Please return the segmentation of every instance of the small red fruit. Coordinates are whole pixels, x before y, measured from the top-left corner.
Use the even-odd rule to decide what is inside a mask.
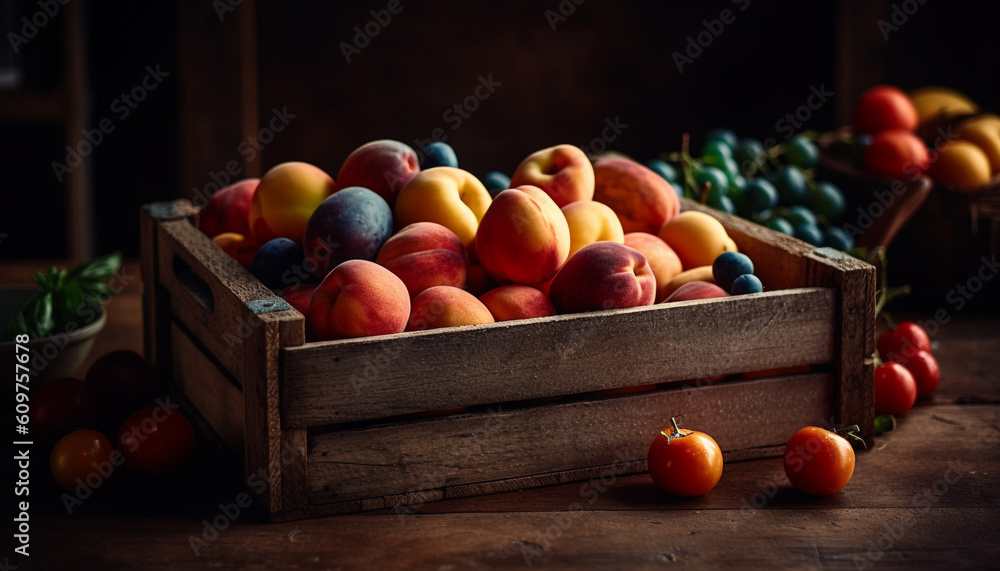
[[[918,116],[915,108],[909,97],[897,87],[889,85],[879,85],[868,89],[860,97],[855,107],[854,122],[854,132],[861,134],[871,134],[887,129],[902,129],[913,131],[918,125]]]
[[[898,415],[906,413],[915,403],[917,396],[917,385],[912,375],[903,365],[893,362],[884,362],[875,370],[874,380],[875,411],[877,415],[891,414]]]
[[[928,168],[930,161],[929,151],[924,143],[910,131],[903,129],[886,129],[875,134],[870,145],[865,150],[864,165],[867,170],[888,177],[899,180],[908,179],[915,179]]]
[[[931,396],[938,386],[940,379],[940,371],[938,363],[931,353],[927,351],[919,351],[915,356],[907,361],[904,365],[911,374],[916,382],[918,398],[925,398]]]

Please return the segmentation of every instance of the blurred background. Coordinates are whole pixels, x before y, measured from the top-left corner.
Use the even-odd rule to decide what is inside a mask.
[[[348,152],[372,139],[394,138],[417,148],[438,137],[456,148],[462,167],[478,175],[494,169],[510,173],[527,153],[565,142],[598,151],[604,146],[643,160],[680,148],[685,131],[696,141],[714,127],[729,127],[742,136],[781,141],[802,129],[831,130],[850,123],[853,103],[866,87],[889,82],[906,90],[925,85],[946,85],[963,92],[986,109],[1000,111],[1000,52],[994,38],[1000,10],[995,5],[951,0],[846,0],[823,2],[732,0],[680,3],[631,0],[461,1],[379,0],[331,3],[248,0],[138,2],[67,0],[2,0],[0,20],[6,43],[0,50],[0,189],[4,200],[0,225],[0,258],[81,259],[120,248],[131,258],[139,257],[138,210],[145,203],[179,198],[202,199],[230,181],[260,174],[281,161],[300,160],[313,163],[335,176]],[[938,235],[907,227],[888,252],[897,282],[914,285],[913,302],[942,300],[955,279],[974,274],[982,254],[995,253],[996,224],[963,212],[934,226]],[[935,247],[942,263],[960,254],[961,262],[941,272],[926,250]],[[788,120],[808,102],[817,103],[805,119]],[[997,296],[979,296],[981,304]]]

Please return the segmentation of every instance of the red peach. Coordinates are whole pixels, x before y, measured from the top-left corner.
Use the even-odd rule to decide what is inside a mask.
[[[349,260],[338,265],[326,276],[316,290],[310,303],[309,316],[318,339],[334,339],[398,333],[404,331],[410,311],[410,298],[404,283],[390,271],[376,263],[364,260]]]
[[[584,247],[567,261],[551,283],[550,298],[559,313],[571,313],[650,305],[654,303],[656,292],[656,280],[645,257],[635,249],[613,242],[598,242]]]
[[[461,288],[465,286],[467,277],[467,263],[465,249],[461,241],[455,233],[442,225],[430,222],[418,222],[405,227],[387,241],[379,251],[376,262],[390,270],[404,282],[412,298],[431,286],[446,285]]]
[[[475,296],[479,296],[499,286],[489,275],[480,263],[470,263],[467,267],[467,275],[466,284],[464,289]]]
[[[594,201],[606,204],[617,214],[625,233],[640,231],[656,234],[664,224],[678,214],[680,208],[679,197],[667,181],[644,165],[625,158],[612,157],[598,161],[594,167],[595,179]]]
[[[249,215],[254,193],[260,181],[257,177],[239,181],[216,192],[204,207],[199,212],[199,227],[207,236],[212,237],[225,232],[231,232],[246,236],[253,236],[249,224]]]
[[[479,260],[490,276],[500,283],[534,284],[543,282],[553,277],[568,257],[570,242],[569,228],[562,212],[553,200],[539,188],[528,185],[506,190],[498,194],[481,220],[475,239],[475,248]]]
[[[413,298],[411,312],[406,330],[411,331],[480,324],[493,323],[494,319],[488,308],[473,295],[461,289],[449,286],[434,286],[425,290]]]
[[[370,189],[383,198],[392,209],[399,192],[420,170],[417,156],[414,150],[404,143],[393,140],[375,140],[367,143],[356,149],[345,159],[338,174],[338,189],[359,186]]]
[[[546,294],[531,286],[513,284],[496,288],[480,296],[480,300],[489,310],[497,322],[504,321],[551,316],[557,312]]]
[[[305,318],[305,331],[307,340],[314,340],[316,336],[311,324],[310,311],[311,300],[319,284],[309,283],[300,283],[295,285],[285,288],[278,292],[278,296],[285,300],[291,306],[302,314]]]
[[[656,303],[662,301],[667,297],[667,285],[673,277],[679,274],[683,271],[681,260],[671,247],[655,235],[643,232],[632,232],[624,236],[624,244],[641,252],[646,258],[656,279],[657,289]]]
[[[685,284],[676,289],[665,301],[665,303],[703,299],[709,299],[730,296],[727,292],[717,285],[703,281],[693,281]]]
[[[530,185],[538,187],[548,194],[560,208],[575,201],[591,200],[594,194],[594,169],[592,163],[582,150],[572,145],[562,144],[537,151],[524,159],[517,168],[511,179],[510,187],[514,188],[523,185]]]

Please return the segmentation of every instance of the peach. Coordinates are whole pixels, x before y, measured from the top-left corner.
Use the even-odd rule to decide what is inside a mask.
[[[396,199],[394,210],[396,227],[401,228],[417,222],[434,222],[444,226],[456,234],[467,249],[473,242],[480,222],[492,202],[490,194],[476,177],[470,173],[461,169],[450,167],[436,167],[418,173],[400,191]]]
[[[499,193],[480,223],[475,241],[475,249],[479,260],[490,276],[500,283],[536,284],[552,278],[569,256],[570,232],[564,215],[548,194],[536,187],[526,185]]]
[[[572,202],[591,200],[594,194],[594,169],[590,160],[581,149],[572,145],[562,144],[537,151],[524,159],[517,168],[511,179],[510,188],[526,185],[531,185],[540,188],[550,196],[560,208]]]
[[[333,193],[335,188],[333,179],[325,172],[316,166],[302,162],[286,162],[275,166],[264,174],[254,193],[248,220],[250,228],[258,241],[265,243],[276,238],[285,237],[301,245],[309,219],[320,203]]]
[[[678,195],[666,180],[644,165],[622,157],[613,157],[599,160],[594,167],[595,185],[594,200],[608,205],[617,215],[625,233],[641,231],[655,234],[666,223],[679,213],[680,205]]]
[[[644,232],[632,232],[624,236],[624,244],[637,250],[645,256],[656,279],[657,289],[656,303],[662,301],[667,298],[666,289],[667,285],[672,278],[682,272],[683,268],[680,259],[670,246],[655,235]]]
[[[735,245],[720,222],[710,215],[697,211],[686,211],[677,215],[659,230],[658,236],[672,248],[680,259],[685,270],[712,264],[717,256],[726,251],[735,251]]]
[[[723,297],[729,297],[728,293],[716,284],[703,281],[691,281],[681,286],[666,299],[665,303],[703,299],[707,299]]]
[[[494,319],[488,308],[478,299],[470,293],[458,288],[447,286],[434,286],[425,290],[413,298],[411,312],[406,330],[411,331],[480,324],[493,323]]]
[[[404,143],[393,140],[376,140],[365,144],[355,150],[345,159],[338,174],[338,189],[354,186],[359,186],[370,189],[383,198],[391,208],[394,204],[398,193],[420,170],[416,153],[413,149]]]
[[[222,250],[235,259],[245,268],[249,270],[260,246],[253,238],[230,232],[221,233],[211,238]]]
[[[550,299],[559,313],[571,313],[650,305],[654,303],[656,292],[656,282],[647,260],[640,252],[624,245],[613,242],[598,242],[584,247],[567,261],[551,283]]]
[[[261,179],[257,178],[250,178],[239,181],[216,192],[204,207],[199,212],[199,227],[207,236],[212,237],[225,232],[231,232],[247,236],[253,236],[249,224],[249,214],[255,191]]]
[[[348,338],[404,332],[410,312],[410,298],[404,283],[389,270],[373,262],[362,260],[349,260],[335,267],[322,281],[314,293],[309,309],[309,319],[318,338],[322,340]]]
[[[477,263],[470,263],[467,267],[467,277],[464,289],[477,297],[499,286],[489,275],[481,264]]]
[[[418,222],[405,227],[385,242],[378,254],[376,262],[389,270],[402,280],[406,286],[411,298],[430,287],[440,285],[447,285],[461,288],[465,286],[467,275],[467,263],[465,249],[458,237],[450,230],[438,224],[430,222]]]
[[[696,281],[702,281],[710,283],[715,283],[713,271],[711,265],[707,265],[694,268],[681,272],[668,281],[663,290],[664,299],[666,299],[678,289],[685,284]]]
[[[489,310],[496,321],[506,321],[551,316],[556,314],[556,310],[546,294],[533,287],[519,284],[513,284],[496,288],[485,293],[479,299]]]
[[[598,202],[590,201],[578,201],[563,206],[562,210],[568,224],[570,233],[570,256],[586,245],[600,241],[611,241],[624,244],[624,233],[620,222],[614,211],[606,205]]]
[[[305,332],[307,341],[311,341],[316,339],[316,335],[312,327],[310,315],[310,307],[312,298],[319,284],[311,283],[299,283],[283,289],[277,294],[305,317]]]

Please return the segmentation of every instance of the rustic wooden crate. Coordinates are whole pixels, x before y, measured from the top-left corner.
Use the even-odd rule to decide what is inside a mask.
[[[701,209],[720,219],[740,249],[753,259],[767,291],[761,294],[349,340],[305,343],[304,319],[195,228],[197,211],[185,201],[145,206],[142,213],[146,354],[205,431],[242,468],[249,487],[273,521],[418,504],[439,499],[497,492],[644,470],[648,445],[673,415],[684,415],[683,423],[714,435],[728,461],[780,454],[785,441],[798,427],[825,423],[858,424],[870,440],[874,417],[871,358],[874,340],[875,268],[831,250],[819,249],[752,223],[685,201],[684,209]],[[710,384],[705,377],[790,368],[804,372]],[[651,384],[657,389],[632,392],[614,391]]]

